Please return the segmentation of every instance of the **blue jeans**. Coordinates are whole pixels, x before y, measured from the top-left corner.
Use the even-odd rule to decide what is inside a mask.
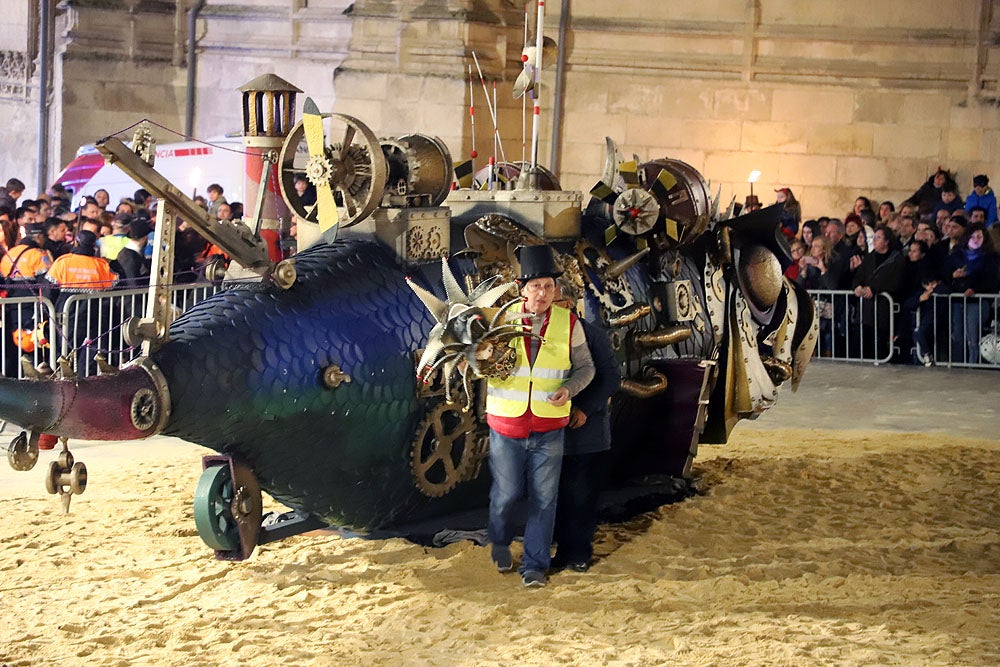
[[[488,534],[491,543],[498,545],[509,545],[514,537],[512,515],[516,503],[527,490],[528,512],[524,535],[524,554],[519,572],[530,570],[546,571],[550,564],[550,552],[555,518],[563,450],[564,431],[560,429],[543,433],[532,433],[524,439],[506,437],[491,430],[489,460],[493,480],[490,495]]]
[[[980,339],[982,335],[982,330],[989,317],[991,302],[985,299],[970,298],[952,301],[952,326],[951,330],[952,346],[952,362],[980,363]]]

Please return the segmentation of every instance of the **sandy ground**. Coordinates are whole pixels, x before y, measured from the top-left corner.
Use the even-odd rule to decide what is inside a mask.
[[[164,438],[136,445],[80,443],[75,453],[90,469],[91,485],[66,516],[40,480],[49,452],[31,473],[16,473],[0,461],[0,665],[341,665],[345,664],[814,665],[1000,665],[1000,496],[1000,437],[996,422],[978,427],[994,436],[962,437],[939,432],[909,433],[891,426],[880,429],[781,428],[780,405],[765,420],[737,429],[729,446],[704,448],[696,465],[701,495],[600,531],[596,564],[588,574],[556,573],[545,590],[524,591],[517,576],[500,576],[490,566],[486,549],[467,543],[431,550],[401,540],[367,541],[330,535],[302,536],[260,548],[247,563],[218,563],[196,535],[190,504],[200,468],[201,448]],[[785,421],[798,425],[798,399],[791,399]],[[812,391],[816,401],[832,400],[818,383]]]

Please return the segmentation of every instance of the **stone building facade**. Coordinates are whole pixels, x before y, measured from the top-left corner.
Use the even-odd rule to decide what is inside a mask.
[[[750,170],[761,170],[756,192],[767,203],[774,187],[790,187],[802,202],[805,215],[844,214],[858,194],[897,202],[913,192],[939,164],[956,171],[964,195],[974,174],[986,172],[1000,185],[1000,13],[994,0],[909,0],[903,4],[848,0],[833,3],[790,0],[548,1],[544,33],[558,40],[563,27],[563,97],[555,101],[556,62],[544,70],[540,162],[550,164],[554,145],[563,186],[588,190],[603,167],[605,135],[642,159],[669,156],[687,161],[723,190],[723,197],[746,197]],[[471,151],[469,66],[475,51],[489,88],[496,80],[500,133],[508,161],[522,159],[522,106],[509,93],[519,71],[525,29],[523,0],[206,0],[197,20],[196,136],[206,138],[239,128],[238,85],[271,70],[314,97],[321,108],[355,115],[381,135],[421,132],[440,136],[459,160]],[[50,163],[60,165],[72,157],[75,148],[146,117],[181,132],[185,119],[187,22],[192,0],[64,0],[57,11],[50,106]],[[12,174],[34,181],[37,104],[37,0],[0,0],[15,26],[0,37],[0,110],[7,121],[0,130],[0,179]],[[491,153],[494,133],[478,74],[471,88],[476,109],[476,147],[481,157]],[[560,132],[553,143],[553,120],[558,113]]]

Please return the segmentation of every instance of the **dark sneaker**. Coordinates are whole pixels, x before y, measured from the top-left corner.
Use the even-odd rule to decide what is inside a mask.
[[[581,573],[589,571],[590,563],[583,561],[577,562],[571,562],[567,564],[567,568],[573,571]]]
[[[513,561],[511,551],[509,546],[493,544],[491,548],[491,558],[500,573],[506,573],[513,571]]]
[[[527,588],[541,588],[546,586],[547,581],[543,572],[536,570],[526,570],[522,575],[522,583]]]

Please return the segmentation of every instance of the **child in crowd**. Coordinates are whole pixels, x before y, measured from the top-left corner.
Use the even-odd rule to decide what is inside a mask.
[[[973,190],[966,199],[964,208],[971,215],[973,208],[980,207],[984,209],[986,213],[986,217],[985,224],[987,228],[991,227],[997,222],[998,218],[997,202],[995,194],[989,187],[989,179],[984,173],[973,177]]]

